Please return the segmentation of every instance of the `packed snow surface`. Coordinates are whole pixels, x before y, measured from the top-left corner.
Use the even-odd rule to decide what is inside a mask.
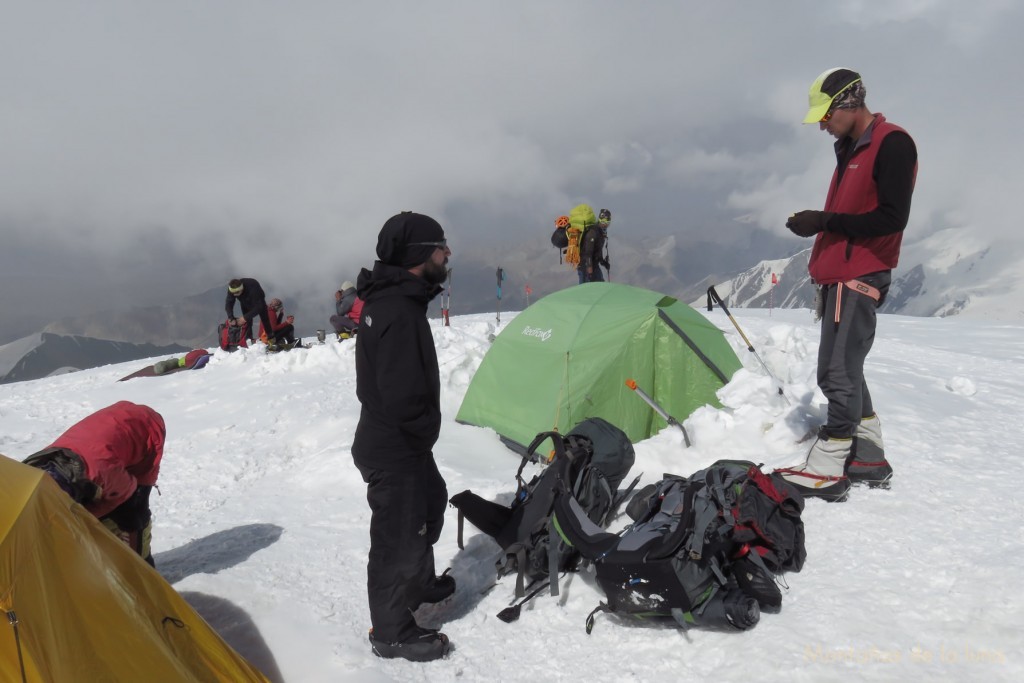
[[[158,569],[234,647],[276,681],[639,681],[1024,680],[1021,652],[1024,502],[1020,494],[1020,459],[1024,449],[1024,326],[956,318],[918,318],[882,315],[866,371],[895,473],[890,491],[855,488],[846,504],[808,501],[804,514],[808,559],[802,571],[786,575],[783,608],[743,634],[688,630],[598,615],[593,634],[584,633],[584,619],[603,597],[588,573],[567,576],[557,599],[544,593],[524,607],[520,620],[508,625],[494,616],[513,599],[513,576],[493,587],[499,547],[467,524],[466,550],[456,548],[456,516],[451,508],[436,553],[438,571],[450,565],[459,587],[451,601],[418,612],[422,624],[442,627],[457,647],[449,660],[425,664],[379,660],[369,650],[365,582],[369,514],[362,482],[348,452],[359,415],[351,340],[267,356],[262,346],[229,354],[218,350],[206,369],[117,383],[146,360],[0,387],[0,452],[18,460],[46,446],[70,424],[120,399],[151,405],[167,420],[168,437],[154,509],[154,553]],[[671,428],[637,445],[635,470],[649,484],[666,472],[686,475],[721,458],[753,460],[769,468],[800,463],[809,445],[795,442],[824,418],[824,399],[814,384],[818,331],[807,311],[732,310],[772,378],[718,309],[706,315],[723,330],[745,366],[719,394],[724,408],[703,407],[684,421],[694,446],[685,449],[681,433]],[[453,417],[496,329],[493,315],[453,317],[449,328],[432,321],[441,370],[443,425],[434,453],[451,495],[467,489],[506,503],[519,460],[491,430],[457,424]]]

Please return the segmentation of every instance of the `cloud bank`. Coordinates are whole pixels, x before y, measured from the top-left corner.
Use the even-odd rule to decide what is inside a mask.
[[[809,83],[826,68],[843,64],[861,71],[868,89],[868,106],[908,129],[919,145],[920,169],[908,237],[954,227],[991,239],[1015,237],[1013,196],[1024,178],[1004,132],[1023,103],[1016,80],[1024,8],[1011,2],[852,2],[837,8],[818,2],[728,4],[575,2],[299,3],[111,2],[85,4],[42,0],[9,10],[0,31],[0,55],[9,78],[0,111],[6,178],[0,185],[0,227],[7,239],[0,266],[34,284],[33,307],[87,306],[74,300],[113,288],[128,298],[198,290],[238,273],[292,288],[321,286],[327,293],[372,260],[376,232],[387,217],[404,208],[432,213],[448,227],[457,260],[459,246],[545,239],[553,218],[581,200],[612,208],[618,225],[646,234],[711,230],[718,225],[750,225],[784,234],[785,215],[822,204],[833,162],[829,136],[801,123]],[[50,292],[60,273],[75,273],[76,288]]]

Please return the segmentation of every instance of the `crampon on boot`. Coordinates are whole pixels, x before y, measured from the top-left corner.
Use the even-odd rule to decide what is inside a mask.
[[[774,471],[780,474],[806,498],[818,498],[831,502],[841,502],[846,500],[851,484],[844,472],[846,463],[850,457],[853,441],[851,437],[833,437],[828,434],[823,426],[819,431],[819,436],[811,448],[803,465],[797,467],[778,469]]]
[[[888,488],[894,470],[885,458],[880,422],[876,414],[861,419],[856,429],[850,456],[847,461],[845,471],[847,476],[852,484],[865,484],[872,488]]]

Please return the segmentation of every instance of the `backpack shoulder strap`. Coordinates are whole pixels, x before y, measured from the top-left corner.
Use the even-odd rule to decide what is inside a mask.
[[[522,472],[528,462],[537,462],[541,460],[536,454],[537,449],[545,440],[550,439],[554,448],[554,455],[550,459],[542,458],[551,465],[558,465],[568,468],[577,458],[576,448],[565,449],[565,438],[557,431],[540,432],[529,445],[517,471],[516,479],[521,491],[526,486],[522,478]]]

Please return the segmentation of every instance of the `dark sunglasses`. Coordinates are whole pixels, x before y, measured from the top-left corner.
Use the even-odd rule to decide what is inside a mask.
[[[823,117],[820,119],[820,123],[828,123],[833,116],[835,109],[830,107]]]
[[[423,242],[409,243],[409,246],[431,246],[443,249],[447,248],[447,240],[445,239],[440,241],[434,242]]]

